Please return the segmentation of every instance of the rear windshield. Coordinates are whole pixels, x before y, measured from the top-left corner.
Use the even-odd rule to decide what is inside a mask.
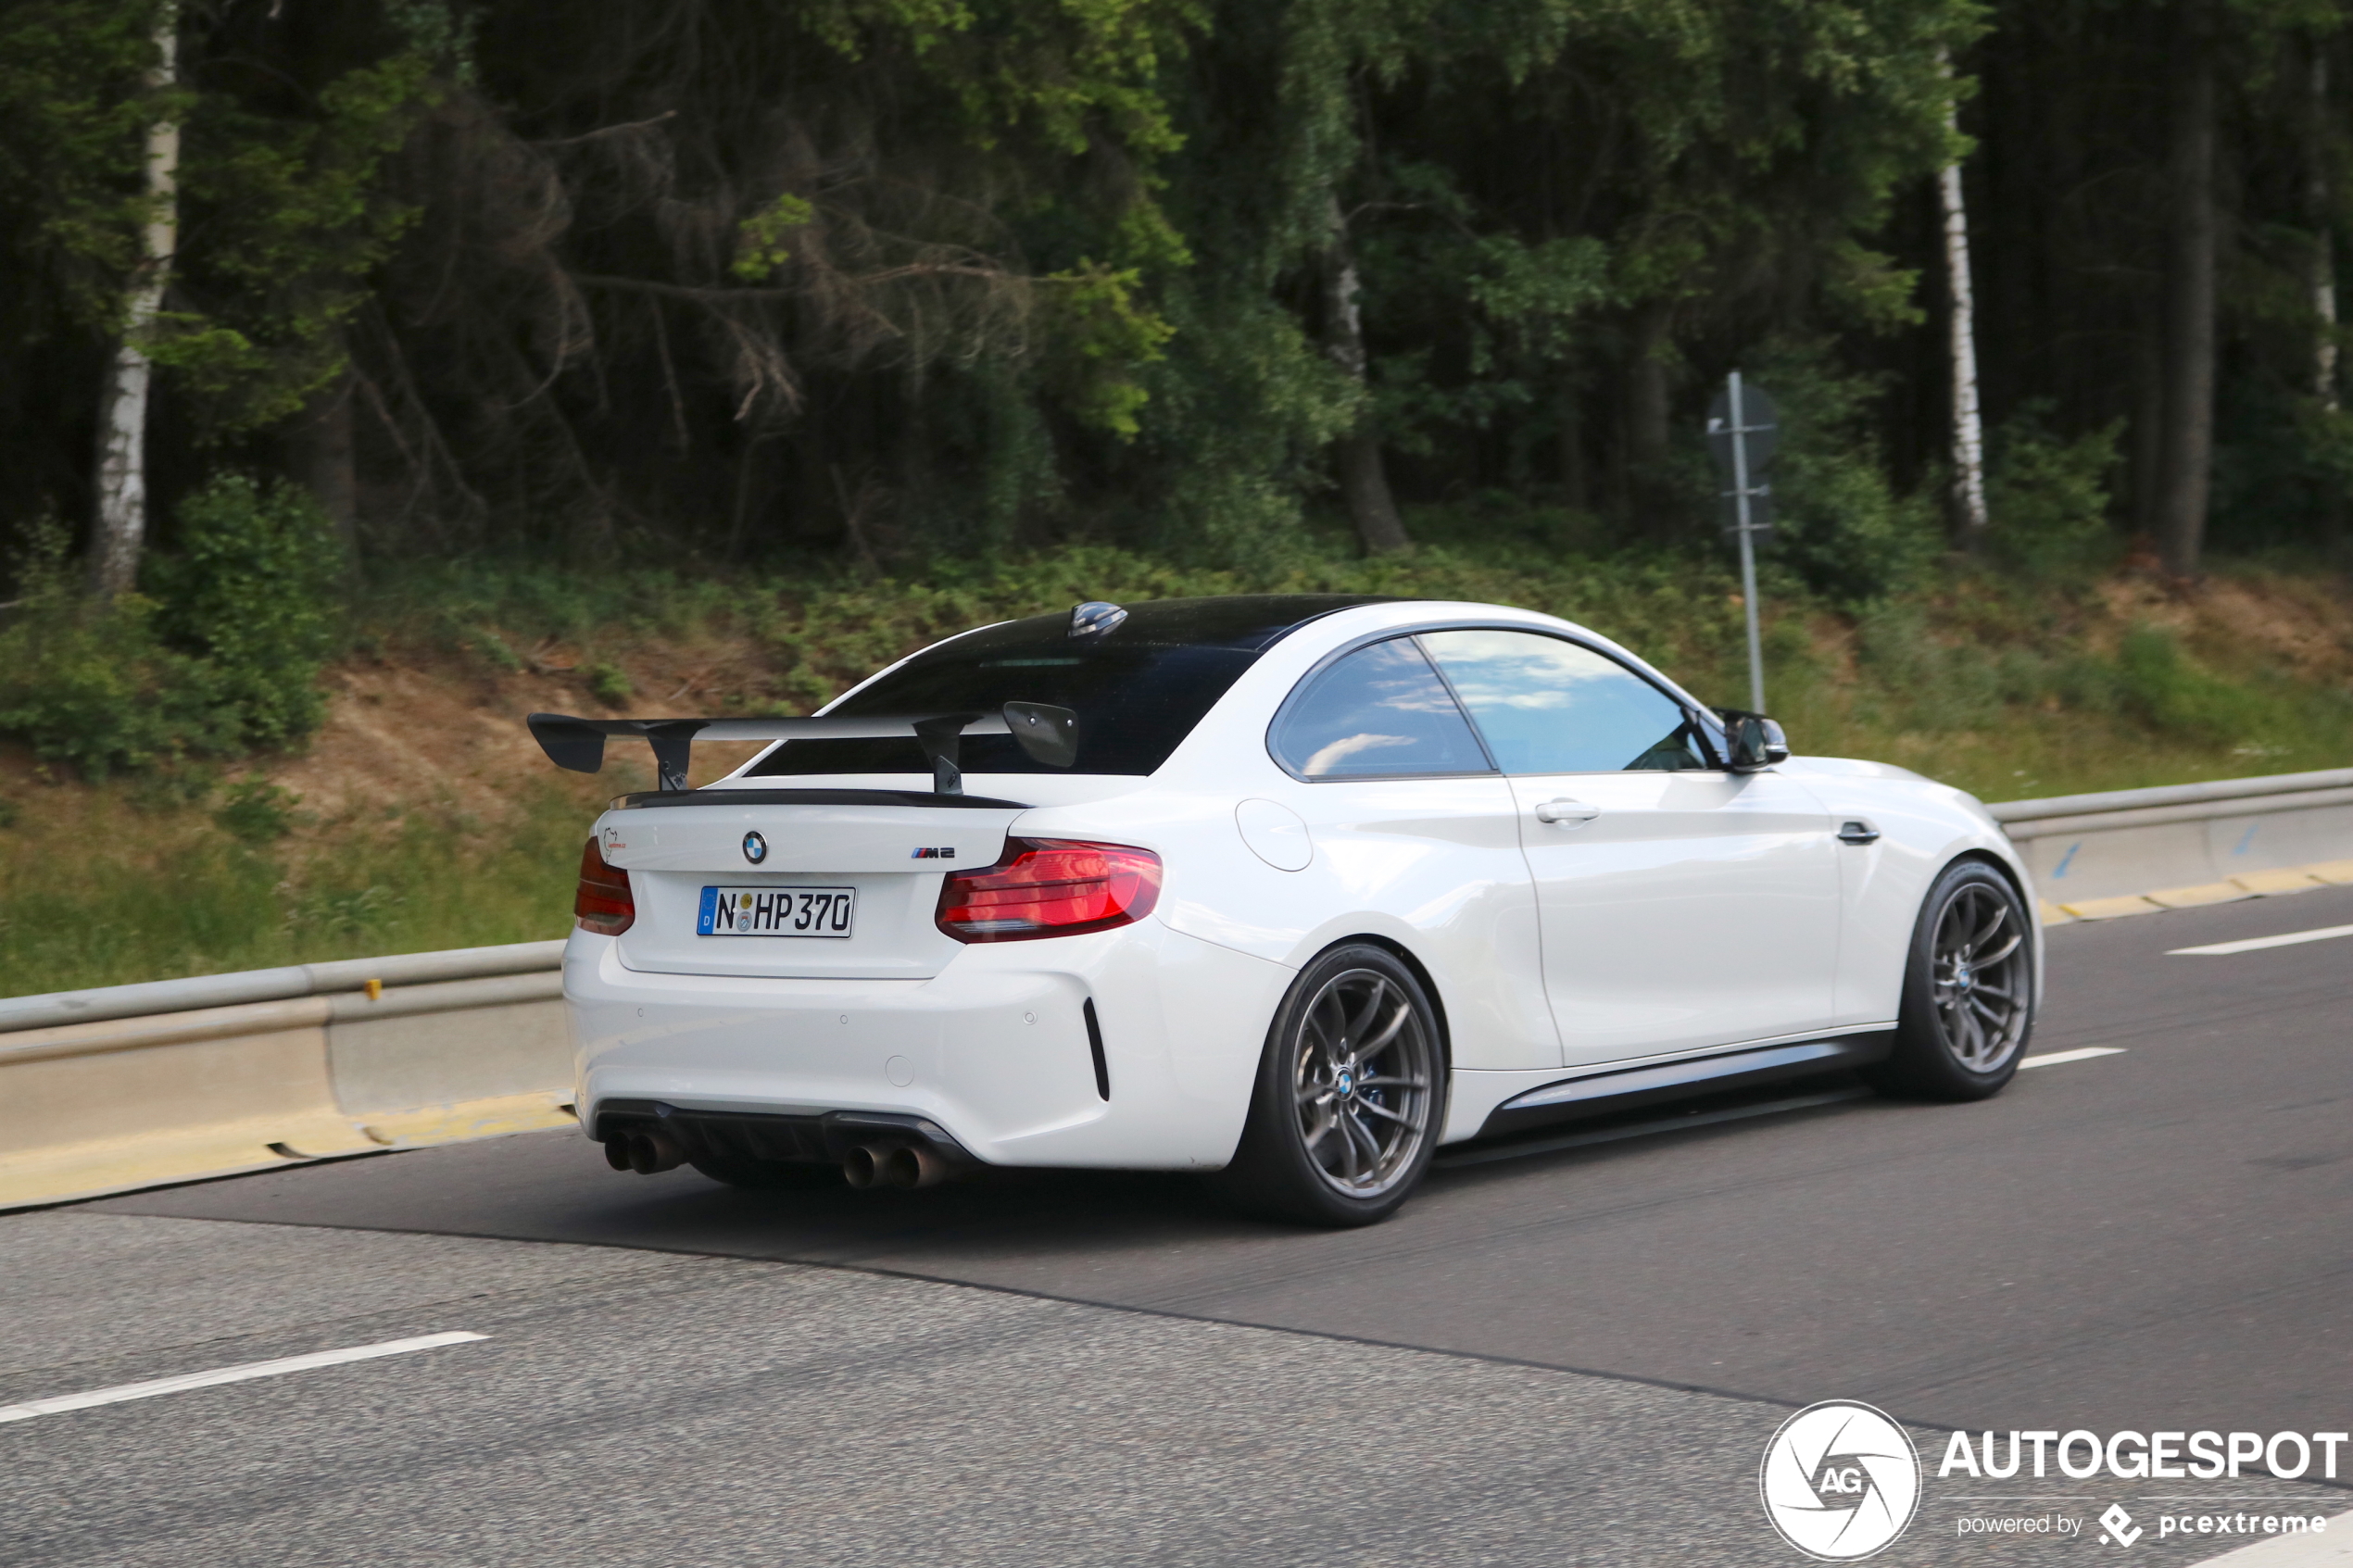
[[[1139,776],[1152,773],[1267,646],[1309,620],[1376,598],[1340,596],[1255,596],[1212,599],[1155,601],[1128,607],[1127,620],[1107,633],[1073,638],[1069,612],[1029,618],[974,633],[925,652],[828,711],[840,714],[910,715],[993,710],[1013,700],[1067,707],[1078,714],[1078,756],[1069,772]],[[921,749],[911,738],[791,741],[779,746],[749,769],[751,777],[853,773],[931,773]],[[960,766],[967,772],[1026,773],[1063,771],[1031,759],[1009,735],[967,735],[961,741]]]

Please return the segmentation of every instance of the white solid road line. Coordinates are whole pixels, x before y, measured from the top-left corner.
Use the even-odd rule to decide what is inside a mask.
[[[2249,951],[2342,937],[2353,936],[2353,924],[2349,924],[2210,945],[2168,950],[2168,956],[2225,956]]]
[[[210,1370],[81,1393],[36,1399],[0,1407],[0,1422],[22,1421],[38,1416],[398,1354],[488,1337],[477,1332],[454,1331]]]
[[[2201,1562],[2195,1568],[2353,1568],[2353,1512],[2328,1518],[2325,1532],[2273,1537]]]
[[[2025,1057],[2019,1063],[2019,1069],[2022,1070],[2067,1063],[2116,1054],[2125,1054],[2125,1047],[2082,1047],[2074,1049]]]

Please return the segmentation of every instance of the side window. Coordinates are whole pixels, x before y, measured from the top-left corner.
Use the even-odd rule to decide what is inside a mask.
[[[1467,721],[1411,637],[1400,637],[1357,649],[1308,679],[1279,717],[1269,741],[1274,757],[1292,771],[1312,780],[1491,772],[1492,769]]]
[[[1645,680],[1598,653],[1559,638],[1513,631],[1463,630],[1424,634],[1423,642],[1468,710],[1503,771],[1514,774],[1702,769],[1707,766],[1682,708]]]

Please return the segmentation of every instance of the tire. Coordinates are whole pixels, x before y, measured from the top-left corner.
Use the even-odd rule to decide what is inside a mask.
[[[1232,1162],[1210,1181],[1229,1202],[1262,1216],[1335,1227],[1372,1224],[1396,1210],[1425,1177],[1442,1123],[1446,1085],[1444,1051],[1434,1009],[1415,973],[1388,949],[1353,942],[1330,949],[1307,965],[1293,983],[1271,1025],[1243,1134]]]
[[[844,1185],[838,1166],[796,1161],[768,1160],[745,1157],[711,1154],[689,1158],[687,1163],[698,1172],[713,1180],[740,1189],[764,1191],[804,1189]]]
[[[1882,1092],[1945,1101],[1981,1100],[1996,1093],[2014,1076],[2032,1035],[2036,977],[2032,919],[2007,878],[1984,861],[1965,859],[1947,867],[1930,888],[1912,935],[1894,1042],[1889,1057],[1863,1072],[1865,1078]]]

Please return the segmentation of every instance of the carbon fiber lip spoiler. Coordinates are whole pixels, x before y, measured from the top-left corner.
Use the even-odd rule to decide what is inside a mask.
[[[647,740],[654,754],[661,792],[686,791],[692,744],[698,739],[741,741],[914,737],[933,767],[935,794],[958,796],[963,792],[958,757],[963,734],[1011,734],[1033,760],[1065,769],[1076,760],[1078,719],[1069,708],[1013,701],[996,711],[901,716],[826,716],[749,719],[590,719],[553,713],[532,713],[526,722],[547,758],[561,769],[592,774],[601,771],[607,736],[636,736]]]

